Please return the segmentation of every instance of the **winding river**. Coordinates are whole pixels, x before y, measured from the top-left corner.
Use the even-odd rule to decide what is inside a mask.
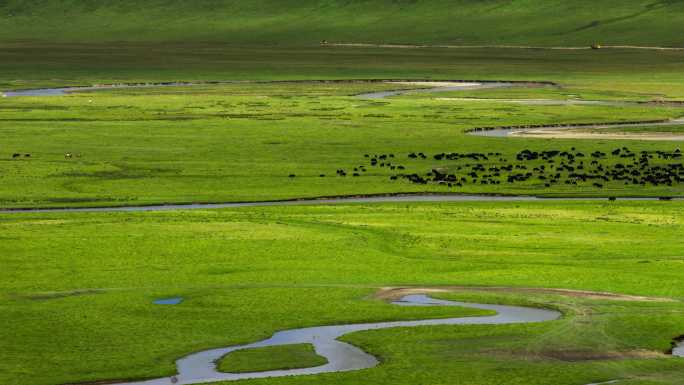
[[[333,84],[337,83],[342,84],[364,83],[373,84],[390,84],[397,85],[397,90],[392,90],[357,94],[356,97],[366,99],[376,99],[408,93],[426,93],[463,90],[523,86],[555,86],[553,82],[478,80],[474,81],[462,80],[451,80],[437,81],[421,79],[409,80],[385,79],[350,79],[348,80],[294,80],[272,81],[229,81],[142,83],[105,84],[89,86],[78,86],[5,91],[0,93],[4,97],[36,97],[61,96],[77,92],[133,88],[182,87],[205,85],[248,84],[308,83],[313,84]],[[425,87],[412,88],[421,85]]]
[[[194,85],[209,84],[238,83],[239,82],[220,82],[202,83],[180,82],[168,82],[164,83],[141,83],[119,84],[111,84],[88,86],[79,86],[52,88],[32,89],[9,91],[1,92],[2,97],[36,97],[59,96],[64,96],[70,93],[79,92],[117,89],[136,88],[169,87],[194,86]]]
[[[136,382],[123,382],[116,385],[145,385],[196,384],[209,382],[328,373],[351,371],[372,368],[380,363],[377,358],[350,344],[337,340],[346,334],[363,331],[402,327],[412,327],[438,325],[494,325],[541,322],[559,319],[562,315],[558,311],[526,307],[467,303],[435,299],[422,294],[406,295],[392,304],[403,306],[456,306],[495,311],[497,315],[487,316],[435,319],[322,326],[280,331],[267,339],[249,344],[208,350],[191,354],[176,361],[178,374],[176,376]],[[326,358],[328,362],[321,366],[306,368],[247,373],[222,373],[217,371],[215,362],[226,355],[238,350],[292,344],[312,344],[317,354]]]
[[[522,84],[510,82],[487,82],[479,81],[475,82],[461,81],[388,81],[385,83],[397,85],[399,89],[403,86],[417,86],[424,85],[428,88],[410,89],[402,89],[364,93],[356,95],[357,98],[366,99],[380,99],[399,95],[410,94],[431,93],[468,90],[498,88],[505,88],[519,86]],[[533,82],[529,83],[521,83],[537,86],[543,86],[543,83],[538,83]]]
[[[416,194],[381,195],[375,196],[357,196],[326,198],[319,198],[284,200],[268,201],[242,202],[212,203],[172,204],[130,206],[68,208],[6,209],[0,209],[0,214],[29,212],[33,213],[66,212],[136,212],[186,210],[233,208],[246,207],[289,206],[326,204],[373,203],[405,203],[428,202],[475,202],[479,201],[498,202],[554,201],[605,201],[609,198],[601,197],[543,197],[520,195],[478,195],[456,194],[433,194],[420,193]],[[657,197],[621,197],[616,200],[625,201],[652,201],[662,199]],[[684,200],[684,197],[672,197],[666,199],[675,201]]]
[[[474,136],[493,137],[528,136],[529,134],[542,133],[550,131],[582,129],[624,128],[629,127],[658,126],[684,126],[684,118],[679,118],[661,122],[639,122],[617,123],[603,123],[575,125],[571,124],[565,125],[560,125],[538,126],[527,128],[515,127],[517,128],[498,128],[474,131],[470,131],[467,133]]]
[[[675,356],[680,357],[684,357],[684,336],[682,337],[681,337],[675,342],[675,346],[672,350],[672,355]]]

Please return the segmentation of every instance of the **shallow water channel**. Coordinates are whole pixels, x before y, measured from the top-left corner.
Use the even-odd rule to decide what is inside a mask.
[[[458,91],[479,89],[498,88],[511,87],[516,84],[505,82],[489,82],[485,83],[479,82],[447,82],[414,81],[410,82],[386,82],[389,84],[396,84],[398,88],[404,85],[419,85],[423,83],[430,88],[404,89],[382,91],[365,93],[356,95],[357,98],[366,99],[380,99],[388,97],[406,94],[434,93],[441,92]]]
[[[676,342],[675,346],[672,351],[672,355],[678,357],[684,357],[684,337],[682,337]]]
[[[481,201],[494,202],[558,201],[607,201],[606,197],[542,197],[522,195],[511,196],[499,195],[440,194],[418,194],[366,196],[355,196],[332,198],[317,198],[274,201],[246,202],[208,203],[147,205],[137,206],[64,208],[10,209],[0,209],[0,214],[30,212],[34,213],[39,212],[133,212],[213,209],[247,207],[284,206],[368,203],[406,203],[429,202],[477,202]],[[621,197],[616,200],[625,201],[652,201],[661,199],[657,197]],[[681,196],[666,199],[675,201],[682,200]]]
[[[568,130],[585,129],[598,129],[615,128],[655,126],[677,126],[684,125],[684,118],[680,119],[675,119],[665,122],[649,123],[641,122],[618,124],[603,124],[581,125],[557,125],[541,126],[529,128],[499,128],[477,131],[469,131],[468,134],[473,136],[494,137],[511,137],[542,131]]]
[[[108,85],[86,86],[61,87],[57,88],[32,89],[1,92],[0,94],[4,97],[34,97],[57,96],[63,96],[73,92],[91,91],[117,89],[130,88],[170,87],[192,86],[200,83],[172,82],[166,83],[133,84],[114,84]]]
[[[356,97],[367,99],[376,99],[409,93],[426,93],[488,88],[510,87],[518,85],[518,83],[509,82],[487,81],[472,82],[468,81],[441,81],[419,80],[404,81],[396,80],[367,79],[365,80],[342,80],[329,82],[354,84],[359,82],[395,84],[400,89],[360,94]],[[24,97],[63,96],[73,92],[93,91],[102,90],[132,88],[171,87],[184,87],[200,85],[252,83],[248,81],[215,81],[213,82],[198,82],[194,83],[188,82],[145,83],[137,84],[109,84],[90,86],[79,86],[5,91],[0,93],[4,97]],[[324,81],[295,80],[291,81],[279,81],[277,82],[310,83],[314,84]],[[409,89],[400,88],[408,86],[417,86],[425,84],[425,88]],[[547,85],[544,83],[529,82],[520,84],[537,85]],[[257,82],[261,84],[270,82]]]
[[[184,298],[180,297],[174,297],[172,298],[166,298],[154,300],[153,303],[157,305],[177,305],[182,303]]]
[[[136,382],[124,382],[117,385],[149,385],[194,384],[221,381],[316,374],[360,370],[370,368],[380,364],[377,358],[352,345],[336,340],[342,336],[354,332],[401,327],[413,327],[433,325],[488,325],[526,323],[550,321],[560,318],[562,314],[558,311],[526,307],[467,303],[434,299],[422,294],[405,296],[392,304],[403,306],[457,306],[496,311],[496,315],[488,316],[419,320],[323,326],[288,330],[277,332],[270,338],[250,344],[207,350],[191,354],[176,361],[178,373],[176,376]],[[249,373],[222,373],[217,371],[215,362],[233,351],[270,346],[296,344],[312,344],[317,354],[326,358],[328,363],[317,367]]]

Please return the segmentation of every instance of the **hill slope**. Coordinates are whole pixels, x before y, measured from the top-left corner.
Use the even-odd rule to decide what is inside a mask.
[[[243,44],[315,45],[320,41],[345,42],[444,44],[586,45],[596,41],[613,44],[684,46],[684,34],[680,33],[684,20],[684,0],[451,0],[192,0],[0,0],[0,41],[29,40],[84,42],[119,41],[198,41]]]

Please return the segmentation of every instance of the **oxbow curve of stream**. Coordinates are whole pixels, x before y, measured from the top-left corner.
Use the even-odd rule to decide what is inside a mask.
[[[312,327],[280,331],[267,339],[249,344],[207,350],[191,354],[176,361],[178,375],[170,377],[134,382],[122,382],[115,385],[146,385],[195,384],[224,381],[289,376],[308,375],[359,370],[375,367],[380,363],[376,357],[350,344],[338,340],[339,337],[356,332],[392,328],[443,325],[496,325],[541,322],[556,320],[561,317],[561,313],[554,310],[514,306],[468,303],[435,299],[422,294],[406,295],[392,304],[403,306],[456,306],[495,311],[496,315],[451,318],[338,325]],[[321,366],[306,368],[246,373],[222,373],[217,370],[216,362],[232,352],[239,350],[291,344],[312,344],[317,354],[326,358],[328,362]]]

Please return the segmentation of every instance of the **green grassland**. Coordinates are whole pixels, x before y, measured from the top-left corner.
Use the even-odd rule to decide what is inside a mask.
[[[410,43],[425,44],[484,44],[571,45],[587,46],[595,41],[612,44],[628,44],[680,46],[684,44],[679,28],[684,21],[684,5],[678,0],[577,0],[570,2],[558,0],[485,0],[435,0],[431,1],[393,0],[364,1],[314,0],[293,1],[259,0],[247,2],[236,0],[200,0],[190,3],[178,0],[159,0],[102,2],[94,0],[38,0],[32,1],[8,0],[0,3],[0,40],[94,42],[139,41],[170,42],[178,41],[226,43],[236,45],[260,44],[283,45],[316,45],[323,39],[335,42]]]
[[[520,49],[405,49],[334,47],[233,46],[224,44],[176,42],[172,43],[53,43],[20,41],[0,43],[0,89],[8,89],[123,82],[226,80],[246,79],[256,80],[386,78],[486,79],[499,80],[547,80],[587,90],[637,94],[643,98],[684,98],[684,77],[681,71],[684,51],[645,51],[637,50],[559,51]]]
[[[629,378],[632,384],[679,384],[684,361],[663,355],[673,337],[684,333],[684,292],[681,285],[683,208],[680,202],[605,202],[475,203],[399,204],[252,208],[218,210],[136,213],[29,213],[0,215],[0,313],[2,352],[0,383],[18,385],[47,385],[121,378],[142,378],[173,374],[173,360],[192,351],[254,341],[286,328],[355,322],[469,315],[480,311],[457,308],[408,308],[389,305],[370,296],[380,287],[406,285],[512,286],[507,292],[460,289],[446,298],[496,303],[533,304],[561,309],[565,318],[540,325],[431,327],[364,332],[344,337],[381,358],[382,365],[366,371],[252,381],[256,384],[358,383],[427,384],[529,384],[580,385],[601,380]],[[559,287],[669,298],[671,302],[621,301],[516,291],[525,287]],[[182,296],[185,302],[174,306],[152,305],[153,299]]]
[[[0,207],[74,206],[264,200],[339,195],[431,191],[444,193],[449,189],[389,182],[389,174],[382,172],[354,180],[317,177],[359,165],[365,153],[393,153],[496,150],[510,157],[523,148],[544,150],[559,143],[546,140],[477,138],[463,136],[463,131],[476,126],[544,123],[656,119],[681,116],[681,109],[664,106],[544,106],[516,105],[495,100],[482,102],[438,100],[449,97],[574,99],[636,101],[684,99],[684,78],[680,70],[684,54],[678,51],[638,51],[632,50],[566,51],[499,49],[390,49],[319,47],[239,47],[210,43],[176,43],[48,44],[37,42],[3,43],[0,78],[2,89],[126,82],[247,80],[398,78],[548,80],[558,83],[559,87],[488,90],[408,96],[379,101],[359,101],[352,94],[384,87],[377,84],[330,85],[257,84],[199,86],[179,88],[104,91],[53,98],[0,98]],[[479,192],[538,194],[627,195],[682,195],[679,187],[633,188],[613,185],[601,190],[561,186],[545,189],[543,184],[514,186],[473,186],[452,192],[470,193]],[[674,150],[679,143],[560,141],[564,146],[606,151],[623,144],[637,150]],[[31,160],[11,161],[13,153],[32,153]],[[414,172],[428,172],[432,163],[415,163]],[[80,159],[64,160],[66,152],[84,154]]]
[[[542,180],[531,180],[524,183],[491,185],[470,184],[456,189],[435,185],[423,186],[389,178],[398,172],[375,166],[359,177],[352,177],[352,169],[369,164],[365,154],[395,153],[397,164],[404,164],[406,173],[425,173],[436,167],[456,168],[468,161],[438,162],[430,157],[438,152],[501,152],[504,159],[514,159],[516,153],[526,148],[540,151],[554,148],[564,150],[575,147],[587,154],[597,150],[608,152],[619,146],[628,146],[633,151],[675,151],[679,143],[657,143],[573,140],[553,142],[541,139],[482,138],[464,134],[472,127],[526,124],[600,122],[663,119],[682,116],[682,108],[644,105],[591,106],[531,105],[489,101],[475,102],[444,99],[441,94],[415,94],[379,100],[365,100],[352,96],[366,90],[392,88],[386,84],[325,84],[278,83],[272,84],[237,84],[167,88],[148,88],[81,93],[62,97],[2,98],[0,124],[0,183],[0,204],[4,207],[137,205],[176,202],[212,202],[270,200],[308,197],[409,192],[492,193],[550,195],[681,195],[682,185],[639,186],[612,182],[599,189],[590,184],[545,186]],[[412,160],[407,155],[421,151],[431,156],[426,160]],[[349,171],[348,177],[335,176],[337,168]],[[31,154],[31,158],[11,158],[14,153]],[[496,165],[501,162],[494,157],[487,164]],[[533,95],[543,90],[528,89]],[[76,155],[66,160],[65,153]]]
[[[220,361],[218,365],[218,370],[222,372],[235,373],[256,372],[261,371],[278,370],[313,367],[323,365],[328,362],[324,357],[317,355],[312,344],[296,344],[292,345],[272,346],[267,347],[235,351]]]
[[[643,102],[684,100],[684,51],[613,48],[597,50],[512,49],[496,45],[582,46],[597,42],[613,45],[684,46],[684,2],[676,0],[513,0],[244,1],[232,0],[179,1],[0,0],[0,90],[114,83],[248,81],[254,82],[82,92],[60,97],[0,98],[0,209],[270,200],[343,195],[434,192],[576,196],[683,196],[684,185],[546,185],[540,178],[513,184],[420,185],[390,178],[396,171],[370,166],[365,154],[394,154],[407,173],[423,174],[434,168],[457,171],[469,160],[438,161],[432,156],[442,152],[502,153],[484,162],[490,168],[512,163],[520,151],[610,152],[623,145],[636,153],[674,152],[682,142],[476,137],[465,133],[473,127],[672,119],[684,116],[682,106]],[[674,338],[684,334],[684,288],[682,284],[684,202],[600,201],[351,204],[128,213],[0,213],[0,385],[54,385],[174,375],[174,360],[194,351],[257,341],[283,329],[333,324],[483,315],[484,311],[455,307],[398,307],[377,299],[376,291],[389,286],[458,286],[440,298],[489,303],[518,304],[559,309],[564,318],[542,324],[388,329],[352,334],[343,338],[380,358],[380,366],[363,371],[248,381],[252,384],[415,385],[580,385],[618,379],[625,385],[681,385],[684,361],[665,354]],[[557,85],[405,95],[380,100],[362,100],[355,94],[397,87],[379,83],[267,83],[271,81],[323,79],[434,79],[551,81]],[[311,352],[293,348],[281,366],[282,351],[244,351],[222,360],[224,370],[244,371],[313,365]],[[493,46],[476,48],[402,48],[320,45],[321,39],[331,42]],[[659,298],[621,300],[528,289],[555,288],[601,291]],[[612,101],[614,105],[529,104],[524,99]],[[681,132],[681,128],[644,126],[623,132]],[[153,305],[155,299],[179,296],[185,300],[180,305]],[[622,160],[607,155],[600,165],[615,168]],[[362,164],[369,169],[357,178],[350,174]],[[426,152],[427,159],[410,159],[411,152]],[[653,164],[682,163],[654,157]],[[536,159],[525,163],[531,168],[543,165]]]

